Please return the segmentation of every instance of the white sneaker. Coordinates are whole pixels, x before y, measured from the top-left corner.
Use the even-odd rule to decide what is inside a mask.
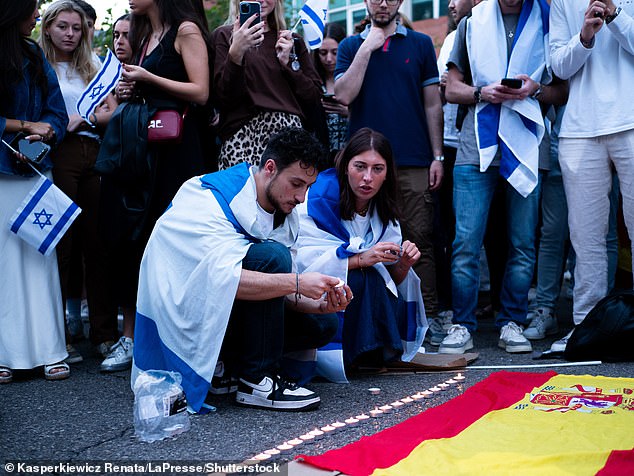
[[[438,317],[430,319],[429,324],[429,328],[427,333],[426,340],[433,346],[439,346],[447,334],[452,325],[453,311],[447,310],[438,313]]]
[[[523,334],[527,339],[534,340],[544,339],[547,335],[551,335],[558,332],[558,327],[557,320],[551,308],[539,307],[535,311],[535,315],[527,329],[524,330]]]
[[[112,372],[130,369],[132,364],[133,356],[133,350],[134,344],[131,338],[122,336],[110,349],[110,352],[104,361],[100,364],[100,371],[105,372]]]
[[[452,325],[449,329],[447,335],[440,344],[438,352],[446,354],[463,354],[468,350],[473,348],[473,342],[470,333],[467,328],[461,325]]]
[[[498,346],[510,353],[531,352],[532,348],[531,343],[524,337],[522,327],[514,322],[509,322],[501,328],[500,337],[498,342]]]
[[[208,392],[214,395],[221,395],[236,392],[238,387],[238,379],[229,375],[226,371],[223,361],[219,360],[216,365],[210,388]]]
[[[562,338],[554,342],[551,346],[551,352],[564,352],[566,348],[568,341],[570,338],[574,330],[574,327],[573,330],[572,330]]]

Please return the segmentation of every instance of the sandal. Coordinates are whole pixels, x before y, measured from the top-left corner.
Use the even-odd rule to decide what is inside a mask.
[[[67,363],[62,361],[60,362],[44,366],[44,376],[46,380],[60,380],[68,378],[70,375],[70,369]]]
[[[7,367],[3,366],[0,366],[0,384],[2,384],[11,383],[12,381],[13,374],[11,369]]]

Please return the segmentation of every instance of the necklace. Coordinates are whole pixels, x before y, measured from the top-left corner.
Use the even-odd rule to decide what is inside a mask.
[[[512,39],[514,36],[514,30],[509,30],[507,36],[508,34],[508,38]]]
[[[369,204],[359,211],[356,211],[356,213],[360,216],[365,217],[367,213],[369,208]]]

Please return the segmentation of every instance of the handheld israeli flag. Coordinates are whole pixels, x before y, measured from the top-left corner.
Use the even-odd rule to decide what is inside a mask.
[[[59,241],[80,213],[81,209],[45,176],[41,175],[39,180],[16,211],[9,222],[10,230],[45,256],[50,255]]]
[[[326,22],[328,9],[328,0],[308,0],[299,12],[300,18],[304,31],[304,37],[311,50],[319,48],[323,40],[323,34]]]
[[[108,50],[107,55],[98,73],[85,89],[77,103],[76,108],[80,116],[88,121],[88,117],[115,87],[121,75],[122,65],[110,49]]]

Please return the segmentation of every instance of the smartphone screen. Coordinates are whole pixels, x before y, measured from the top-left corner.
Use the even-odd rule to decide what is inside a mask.
[[[513,78],[504,78],[501,80],[501,84],[510,88],[517,89],[521,88],[522,86],[522,81],[521,79]]]
[[[45,158],[50,150],[50,146],[42,141],[30,141],[26,139],[23,133],[19,133],[11,142],[11,147],[26,157],[31,162],[38,164]]]
[[[258,16],[251,25],[252,26],[260,22],[261,7],[259,2],[248,1],[244,1],[239,3],[239,11],[240,25],[243,25],[246,21],[246,20],[254,15]]]

